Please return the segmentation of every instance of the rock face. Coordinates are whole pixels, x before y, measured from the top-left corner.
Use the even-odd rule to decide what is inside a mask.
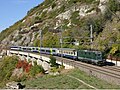
[[[100,0],[99,6],[98,6],[103,14],[104,12],[105,14],[106,8],[106,4],[110,1],[108,0]]]
[[[113,19],[118,19],[115,15],[120,16],[119,9],[115,9],[117,8],[117,4],[120,5],[119,2],[120,4],[119,0],[113,0],[111,1],[115,1],[118,4],[112,3],[109,5],[109,3],[111,0],[45,0],[43,3],[31,9],[23,19],[19,21],[9,28],[0,33],[0,42],[2,45],[3,46],[7,45],[12,46],[19,46],[17,45],[26,46],[40,46],[40,37],[39,33],[41,29],[42,31],[42,46],[45,47],[59,47],[60,29],[62,29],[63,38],[64,37],[73,37],[73,39],[65,39],[66,42],[71,42],[70,45],[66,44],[67,45],[63,45],[63,47],[72,47],[70,46],[77,42],[74,41],[76,41],[82,43],[78,45],[89,47],[89,44],[85,44],[91,40],[85,39],[87,38],[77,39],[80,37],[89,37],[90,33],[90,24],[94,25],[93,26],[94,43],[95,42],[96,44],[98,39],[101,35],[103,39],[104,38],[107,38],[103,35],[100,34],[104,34],[106,30],[103,30],[106,28],[106,24],[111,20],[111,23]],[[110,9],[110,5],[112,6],[116,6],[116,7],[106,14],[106,11],[108,7],[108,5]],[[119,35],[119,24],[116,28]],[[112,13],[112,10],[116,10],[114,11],[113,11],[115,14]],[[117,38],[116,41],[119,41]]]

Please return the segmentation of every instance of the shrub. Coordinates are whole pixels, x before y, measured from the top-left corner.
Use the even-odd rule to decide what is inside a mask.
[[[111,11],[115,12],[120,10],[120,3],[116,0],[109,0],[108,7]]]
[[[16,65],[18,61],[18,57],[14,56],[11,57],[7,56],[8,57],[4,57],[2,61],[0,63],[0,82],[1,84],[4,83],[9,80],[12,74],[13,69],[14,70]]]
[[[35,76],[35,75],[40,73],[44,73],[44,70],[42,66],[40,65],[34,64],[34,66],[32,66],[29,73],[31,76]]]
[[[52,10],[56,5],[56,3],[53,3],[52,6]]]
[[[50,57],[50,61],[51,67],[57,67],[56,60],[56,58],[51,55]]]
[[[104,19],[107,20],[111,20],[112,18],[112,13],[108,10],[106,10],[104,15]]]
[[[75,4],[79,2],[84,3],[90,4],[95,1],[97,0],[69,0],[69,4]]]
[[[53,67],[50,69],[51,70],[49,71],[54,73],[55,72],[59,72],[59,69],[55,67]]]
[[[79,24],[79,11],[76,11],[72,13],[71,18],[71,22],[74,24]]]
[[[28,73],[32,65],[27,62],[28,61],[23,61],[19,60],[16,66],[16,68],[19,68],[17,69],[22,68],[23,68],[24,71]]]
[[[119,51],[120,53],[120,45],[118,44],[113,44],[112,47],[111,51],[110,49],[110,54],[112,54],[114,56],[118,56],[119,58],[120,54]]]
[[[35,39],[33,42],[33,46],[38,47],[40,46],[40,40],[39,39]]]

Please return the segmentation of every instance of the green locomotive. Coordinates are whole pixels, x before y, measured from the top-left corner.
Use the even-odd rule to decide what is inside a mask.
[[[92,63],[98,65],[104,65],[105,64],[105,60],[103,58],[102,52],[100,51],[84,50],[78,50],[77,52],[77,56],[78,60],[83,61],[88,63]]]

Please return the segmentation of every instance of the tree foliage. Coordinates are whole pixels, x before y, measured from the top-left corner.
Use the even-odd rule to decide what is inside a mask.
[[[68,31],[65,31],[63,36],[67,38],[63,38],[63,47],[67,48],[71,48],[70,47],[73,43],[75,41],[73,37],[73,34],[71,30],[66,30]]]
[[[112,12],[115,12],[120,10],[120,2],[116,0],[109,0],[108,7]]]
[[[51,55],[50,57],[50,61],[51,67],[56,67],[57,66],[56,59],[56,58]]]
[[[48,32],[44,35],[47,37],[43,37],[42,44],[42,46],[47,47],[59,47],[59,39],[57,35],[53,33],[49,32]]]
[[[9,80],[12,74],[13,69],[14,70],[16,65],[18,61],[18,57],[14,56],[10,57],[12,56],[9,57],[9,56],[5,57],[4,57],[0,63],[0,86],[1,84],[1,83],[5,82]]]
[[[44,69],[43,68],[41,65],[37,65],[35,61],[34,66],[31,67],[29,74],[32,76],[34,76],[40,73],[44,73]]]
[[[113,44],[112,47],[111,51],[110,49],[110,54],[117,56],[119,56],[120,58],[120,44]]]

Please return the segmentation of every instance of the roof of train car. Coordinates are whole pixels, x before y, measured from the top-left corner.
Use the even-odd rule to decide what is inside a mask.
[[[59,48],[59,50],[69,50],[72,51],[77,49],[65,48]]]
[[[77,50],[79,51],[90,52],[101,53],[103,52],[96,50]]]
[[[81,51],[90,52],[101,53],[101,51],[95,50],[82,50],[78,49],[80,50],[68,48],[51,48],[45,47],[41,47],[41,49],[48,49],[61,50],[67,50],[72,51],[76,50],[77,51]],[[24,46],[12,46],[9,48],[18,48],[16,47],[21,48],[19,47],[24,48],[39,48],[40,50],[40,47],[34,47],[30,46],[32,47]]]

